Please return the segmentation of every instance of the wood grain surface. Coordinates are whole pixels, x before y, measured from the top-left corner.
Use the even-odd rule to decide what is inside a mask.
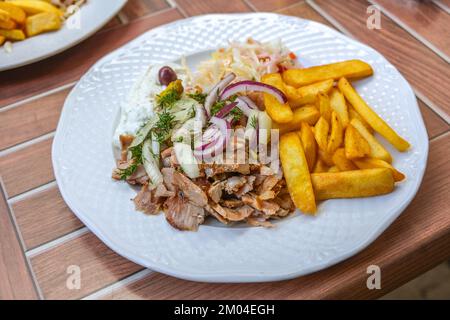
[[[0,177],[7,197],[0,196],[0,283],[8,283],[0,288],[0,298],[38,299],[30,269],[35,275],[39,289],[45,299],[79,299],[93,294],[103,299],[175,299],[251,299],[377,298],[427,270],[450,256],[450,218],[447,198],[450,184],[448,158],[450,142],[449,124],[441,116],[447,119],[450,106],[448,98],[450,69],[445,61],[421,41],[422,37],[440,50],[447,53],[449,40],[445,32],[437,32],[443,28],[448,29],[449,20],[443,14],[444,10],[429,1],[413,5],[401,0],[376,0],[394,20],[382,15],[382,30],[370,30],[366,29],[367,7],[371,4],[365,0],[310,0],[306,1],[284,0],[269,1],[265,0],[196,0],[129,0],[119,15],[110,21],[101,31],[72,49],[46,60],[14,70],[0,73]],[[121,285],[121,280],[128,279],[143,269],[110,250],[78,220],[64,202],[54,181],[51,159],[52,134],[56,127],[64,100],[73,85],[99,58],[152,27],[188,16],[207,13],[248,12],[253,10],[272,11],[317,21],[339,29],[340,24],[355,38],[372,46],[394,63],[424,99],[418,101],[431,142],[428,168],[422,185],[415,199],[400,217],[374,243],[357,255],[337,265],[314,274],[288,281],[258,284],[209,284],[184,281],[153,272]],[[380,265],[382,272],[382,290],[368,290],[365,284],[367,278],[366,267],[371,264]],[[69,266],[79,266],[81,271],[81,288],[73,290],[66,286]],[[406,25],[406,30],[398,25],[397,20]],[[25,103],[10,106],[29,97]]]
[[[431,43],[445,54],[445,55],[450,56],[450,17],[446,12],[430,1],[393,0],[375,0],[374,3],[378,4],[418,34]]]
[[[83,225],[67,206],[62,197],[57,186],[56,185],[44,190],[11,204],[11,206],[15,214],[17,224],[20,230],[26,249],[29,250],[61,237],[76,230],[80,229]]]
[[[28,268],[24,253],[21,247],[19,238],[13,224],[9,211],[5,196],[1,185],[0,186],[0,285],[0,300],[23,299],[37,299],[38,296],[33,284],[33,281]]]

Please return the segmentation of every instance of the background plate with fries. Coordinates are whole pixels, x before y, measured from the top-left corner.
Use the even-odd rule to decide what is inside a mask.
[[[110,19],[116,15],[125,4],[127,0],[114,0],[102,1],[90,0],[82,4],[79,11],[79,15],[71,15],[60,27],[53,24],[49,23],[49,18],[45,19],[48,26],[47,28],[48,32],[43,33],[21,40],[21,37],[27,35],[27,29],[26,22],[21,23],[7,17],[1,15],[5,11],[0,11],[0,35],[1,44],[9,39],[3,39],[2,30],[8,34],[12,31],[16,33],[20,33],[21,29],[26,30],[21,34],[16,35],[20,38],[10,38],[22,41],[14,41],[12,45],[12,50],[7,49],[3,46],[0,46],[0,71],[6,70],[18,67],[38,61],[54,55],[73,46],[87,38],[107,23]],[[35,15],[35,11],[28,8],[28,1],[17,1],[23,4],[22,8],[25,8],[27,17],[28,18]],[[34,17],[29,21],[28,26],[30,33],[34,34],[33,26],[43,23]],[[6,23],[13,23],[17,26],[7,26]],[[10,4],[14,5],[14,1],[9,0]],[[43,1],[45,5],[52,6],[44,1]]]
[[[428,151],[427,133],[412,89],[396,69],[378,52],[319,23],[275,14],[252,14],[210,15],[195,17],[175,22],[150,31],[100,60],[80,81],[67,98],[53,144],[53,166],[60,191],[68,205],[91,230],[111,248],[132,261],[159,272],[186,279],[213,282],[249,282],[282,280],[307,274],[337,263],[359,252],[377,238],[401,213],[411,201],[419,188],[426,166]],[[391,193],[374,197],[317,201],[317,215],[295,214],[276,223],[275,227],[270,229],[250,227],[225,227],[212,224],[203,226],[198,232],[181,233],[168,226],[163,216],[150,217],[136,213],[131,199],[136,192],[124,184],[115,183],[108,178],[114,165],[113,151],[109,144],[119,113],[119,105],[140,73],[151,63],[180,60],[181,55],[186,56],[188,64],[193,67],[213,50],[227,44],[228,40],[246,40],[249,36],[262,42],[279,38],[295,53],[306,67],[356,59],[367,62],[373,69],[373,76],[350,82],[365,102],[401,136],[412,145],[407,152],[400,152],[377,133],[375,137],[392,157],[392,165],[407,177]],[[322,146],[334,151],[335,162],[343,168],[349,164],[344,160],[368,153],[367,146],[360,147],[359,123],[354,121],[349,137],[340,137],[338,127],[333,130],[333,121],[339,112],[327,113],[325,103],[320,114],[330,120],[332,136],[337,139],[335,144],[328,142]],[[333,90],[338,90],[354,103],[359,104],[343,79]],[[286,144],[297,143],[321,132],[316,126],[312,132],[292,136]],[[391,184],[392,175],[384,169],[372,171],[373,178]],[[326,182],[318,177],[311,182],[324,190],[316,199],[328,198]],[[303,168],[296,173],[300,180],[304,179],[305,166],[313,161],[306,155],[301,161]],[[339,96],[329,91],[329,99],[339,111]],[[405,147],[402,141],[393,137],[387,130],[383,132],[401,149]],[[357,165],[362,169],[381,164],[361,162]],[[310,89],[303,89],[305,102],[309,99]],[[342,181],[352,181],[353,177],[345,176]],[[320,88],[330,88],[330,83],[324,83]],[[359,112],[364,112],[364,107],[358,106]],[[385,153],[380,152],[380,157],[387,157]],[[304,209],[314,211],[313,206]]]

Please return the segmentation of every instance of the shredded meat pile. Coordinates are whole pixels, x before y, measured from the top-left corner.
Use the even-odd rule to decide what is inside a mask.
[[[291,214],[295,208],[288,191],[280,169],[275,172],[269,167],[261,164],[200,164],[201,177],[192,180],[182,173],[174,152],[172,148],[167,148],[161,154],[163,168],[161,169],[164,183],[157,186],[150,185],[144,169],[140,168],[126,180],[132,184],[141,184],[142,188],[134,200],[136,209],[148,214],[157,214],[163,209],[167,221],[174,227],[180,230],[196,231],[200,225],[205,221],[205,217],[211,216],[223,223],[228,224],[240,221],[256,226],[271,227],[270,219],[277,219]],[[125,168],[129,164],[124,160],[118,160],[118,168]],[[113,178],[118,179],[117,168],[113,173]]]

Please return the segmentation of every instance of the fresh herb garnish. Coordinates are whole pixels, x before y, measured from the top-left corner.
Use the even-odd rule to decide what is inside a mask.
[[[176,142],[181,143],[183,142],[183,138],[184,137],[180,136],[176,139]]]
[[[233,121],[236,122],[240,120],[242,118],[243,114],[242,110],[240,110],[240,109],[236,107],[234,108],[230,111],[230,113],[233,117]]]
[[[165,90],[164,90],[158,95],[157,96],[157,105],[164,109],[169,108],[177,101],[180,99],[184,89],[182,85],[181,80],[177,80],[170,83]]]
[[[187,96],[195,100],[201,104],[203,105],[207,96],[207,94],[199,92],[197,92],[195,93],[187,94]]]
[[[218,101],[214,103],[211,108],[211,115],[213,116],[219,112],[226,104],[226,101]]]
[[[171,130],[174,128],[175,124],[175,116],[165,110],[162,110],[158,115],[158,120],[155,125],[155,126],[152,130],[152,132],[155,136],[156,140],[160,143],[164,142],[170,134]]]
[[[250,118],[249,122],[251,127],[253,127],[255,130],[257,127],[257,117],[258,116],[254,115]]]
[[[127,150],[131,153],[131,159],[130,163],[131,163],[127,168],[119,170],[120,174],[120,179],[125,180],[135,172],[140,164],[142,164],[142,144],[139,144],[139,145],[131,147]]]

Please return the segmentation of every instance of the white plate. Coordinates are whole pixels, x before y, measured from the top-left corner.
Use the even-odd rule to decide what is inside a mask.
[[[38,61],[57,54],[77,44],[94,33],[107,23],[123,7],[127,0],[110,0],[106,1],[98,0],[88,0],[80,9],[77,15],[72,16],[68,19],[60,30],[54,32],[46,33],[18,42],[13,43],[13,51],[8,53],[0,46],[0,71],[11,69]]]
[[[159,272],[186,279],[213,282],[250,282],[288,279],[316,271],[337,263],[357,253],[377,238],[400,214],[414,197],[421,182],[426,165],[428,146],[427,134],[411,87],[394,67],[376,51],[316,22],[274,14],[254,14],[208,15],[175,22],[150,31],[100,60],[78,83],[66,100],[53,145],[53,162],[56,178],[63,197],[74,212],[91,230],[111,248],[128,259]],[[201,226],[198,232],[181,232],[174,229],[166,222],[163,215],[149,216],[136,212],[132,200],[136,192],[125,183],[113,182],[110,177],[114,164],[111,139],[119,111],[119,105],[140,73],[150,64],[176,60],[185,54],[191,63],[213,48],[226,45],[228,39],[243,40],[250,36],[262,41],[279,38],[307,64],[320,64],[355,58],[365,60],[373,66],[375,73],[373,77],[355,83],[356,88],[371,106],[393,127],[413,145],[408,153],[398,153],[385,143],[394,156],[396,167],[407,175],[407,180],[397,186],[394,193],[373,198],[332,200],[320,203],[316,218],[298,214],[278,222],[275,228],[225,227],[212,224]]]

